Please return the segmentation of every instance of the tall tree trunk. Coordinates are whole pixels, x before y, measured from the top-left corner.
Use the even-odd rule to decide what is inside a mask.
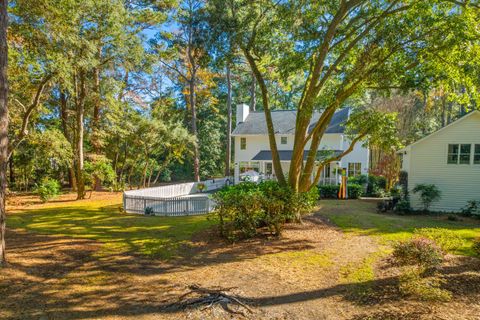
[[[442,103],[442,107],[441,120],[441,124],[442,128],[446,126],[447,124],[447,108],[446,97],[444,93],[442,93],[442,99],[441,97]]]
[[[124,149],[124,157],[120,171],[118,179],[119,182],[122,182],[124,177],[124,173],[128,157],[128,148],[126,143],[125,142]]]
[[[193,25],[189,25],[188,39],[187,52],[188,61],[190,70],[189,69],[190,75],[188,80],[189,86],[189,102],[191,110],[191,125],[192,133],[195,139],[194,152],[194,181],[199,182],[200,180],[200,158],[199,143],[197,125],[196,102],[196,76],[198,64],[194,57],[193,49],[194,49],[193,29]],[[190,7],[190,14],[193,14],[192,7]]]
[[[191,110],[191,117],[192,115],[191,124],[192,133],[195,138],[194,153],[194,181],[199,182],[200,180],[199,168],[200,164],[199,155],[199,144],[197,124],[196,106],[195,91],[195,75],[193,74],[189,82],[189,87],[190,91],[189,95],[189,99]]]
[[[280,158],[276,141],[275,136],[275,132],[269,104],[269,99],[267,87],[264,79],[256,63],[255,59],[249,51],[244,48],[242,48],[244,54],[259,84],[262,96],[262,102],[264,110],[265,118],[269,140],[269,144],[272,155],[272,162],[275,173],[278,181],[282,186],[286,186],[287,182],[281,165]]]
[[[142,179],[141,181],[138,185],[138,189],[140,189],[140,187],[146,188],[147,174],[148,166],[148,162],[146,162],[144,167],[142,175]]]
[[[6,263],[6,248],[5,243],[6,221],[6,211],[5,207],[6,195],[6,187],[7,183],[6,178],[8,151],[8,81],[7,77],[8,57],[7,32],[8,20],[7,10],[8,2],[7,0],[0,0],[0,266],[4,266]]]
[[[92,123],[92,130],[91,141],[94,153],[97,155],[100,155],[101,143],[99,135],[100,118],[101,106],[100,78],[100,67],[98,66],[94,68],[94,88],[93,86],[94,94],[94,103]],[[101,190],[101,181],[96,175],[94,178],[94,190],[99,191]],[[102,48],[100,45],[97,52],[99,61],[100,61]]]
[[[76,151],[75,158],[75,163],[77,186],[77,199],[85,199],[85,185],[83,173],[84,167],[84,152],[83,148],[84,128],[84,119],[86,90],[85,75],[83,69],[79,74],[80,79],[79,80],[80,84],[77,90],[76,113],[76,136],[75,147]]]
[[[66,139],[73,147],[75,141],[72,141],[72,137],[70,134],[68,127],[68,98],[66,94],[62,91],[60,94],[60,112],[62,128],[63,133]],[[75,170],[74,172],[75,161],[72,161],[68,168],[68,172],[69,186],[73,191],[77,191],[76,185]]]
[[[10,156],[8,162],[9,160],[9,177],[10,189],[15,183],[15,171],[14,167],[13,152],[12,152]]]
[[[251,99],[250,104],[250,108],[252,111],[256,111],[256,79],[254,74],[252,72],[252,76],[250,92]]]
[[[228,63],[226,68],[227,74],[226,73],[227,78],[227,139],[225,163],[225,176],[230,176],[231,153],[231,147],[232,143],[231,139],[232,125],[232,95],[231,80],[230,67]]]

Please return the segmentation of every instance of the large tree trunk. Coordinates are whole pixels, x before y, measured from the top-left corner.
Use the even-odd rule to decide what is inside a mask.
[[[10,189],[15,183],[15,171],[14,167],[13,153],[12,153],[9,158],[9,177]]]
[[[250,107],[252,111],[256,111],[256,79],[253,73],[252,74],[252,79],[250,91],[251,100],[250,103]]]
[[[77,92],[76,111],[76,122],[75,153],[75,163],[77,186],[77,199],[85,199],[85,185],[83,173],[84,167],[84,152],[83,148],[84,128],[84,114],[86,90],[85,75],[82,70],[80,73],[80,87]]]
[[[226,71],[227,71],[226,77],[227,75],[227,139],[225,163],[225,176],[230,176],[231,153],[231,149],[232,141],[231,143],[232,121],[232,95],[231,80],[230,67],[227,63]]]
[[[100,79],[100,67],[98,66],[94,68],[94,88],[93,86],[94,93],[94,103],[92,123],[92,130],[91,141],[94,153],[97,155],[101,155],[101,143],[99,135],[101,104]],[[94,178],[94,190],[99,191],[101,190],[101,181],[96,175]],[[98,48],[98,58],[100,62],[102,48],[100,45]]]
[[[60,94],[60,112],[62,128],[63,133],[66,139],[70,144],[70,145],[74,145],[74,142],[68,128],[68,98],[66,94],[62,91]],[[77,186],[74,167],[75,167],[75,161],[72,161],[68,168],[68,172],[69,186],[73,191],[77,191]]]
[[[192,133],[195,138],[194,153],[194,181],[198,182],[200,181],[199,166],[200,168],[199,145],[197,123],[196,106],[195,91],[195,76],[193,75],[189,82],[190,89],[189,98],[190,105],[191,109],[191,117],[192,115],[191,124]]]
[[[280,158],[275,137],[275,132],[272,118],[270,110],[268,91],[265,81],[256,63],[255,59],[252,55],[252,53],[245,49],[242,50],[259,84],[262,96],[262,102],[264,110],[266,124],[268,133],[269,143],[270,148],[272,155],[272,162],[275,173],[278,181],[281,186],[286,186],[287,184],[283,170],[281,166]]]
[[[8,0],[0,0],[0,266],[4,266],[6,263],[6,248],[5,243],[6,221],[6,211],[5,207],[6,195],[6,184],[7,186],[6,176],[8,157],[8,88],[7,77],[8,57],[7,34],[8,19],[7,10]]]
[[[442,104],[441,122],[441,124],[442,128],[446,126],[447,124],[447,110],[446,97],[444,93],[442,92],[441,102]]]
[[[196,84],[197,62],[194,57],[193,50],[194,46],[193,41],[193,26],[191,25],[189,26],[188,39],[187,54],[189,65],[190,70],[190,75],[188,80],[189,88],[189,103],[191,110],[191,125],[192,133],[195,139],[194,152],[194,181],[199,182],[200,180],[200,158],[199,143],[197,125],[196,102]]]
[[[9,159],[13,154],[14,150],[19,147],[19,146],[24,140],[28,134],[28,130],[27,130],[30,120],[30,118],[33,113],[38,107],[40,105],[43,92],[44,92],[53,76],[52,74],[49,74],[40,82],[35,94],[32,99],[31,103],[27,107],[23,106],[25,110],[24,114],[23,114],[21,127],[17,136],[10,141],[8,157]]]

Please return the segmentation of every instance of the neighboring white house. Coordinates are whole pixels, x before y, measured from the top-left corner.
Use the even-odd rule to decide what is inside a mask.
[[[418,195],[412,194],[411,190],[418,184],[434,184],[441,190],[442,196],[440,200],[432,204],[432,210],[439,211],[460,211],[471,200],[480,200],[480,111],[473,111],[456,121],[428,136],[398,151],[402,159],[402,170],[408,172],[408,188],[410,192],[412,207],[416,209],[422,208]]]
[[[232,133],[234,140],[235,181],[239,182],[243,175],[256,176],[254,172],[258,173],[260,178],[270,179],[275,178],[272,162],[272,157],[269,144],[264,112],[250,112],[249,106],[242,104],[237,106],[236,121],[236,127]],[[276,110],[271,112],[281,163],[284,173],[288,174],[293,148],[296,114],[296,110]],[[369,149],[358,143],[352,152],[339,161],[333,162],[323,168],[320,184],[335,184],[339,181],[336,168],[345,168],[350,176],[354,176],[362,174],[368,174],[369,164]],[[340,110],[335,113],[321,141],[318,154],[319,158],[328,155],[339,154],[351,145],[344,133],[344,124],[350,116],[350,109],[346,108]],[[315,112],[310,123],[310,130],[314,126],[322,113]],[[305,158],[310,146],[310,142],[305,148]]]

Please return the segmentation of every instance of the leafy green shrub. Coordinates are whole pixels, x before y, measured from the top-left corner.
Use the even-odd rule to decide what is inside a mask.
[[[386,178],[381,176],[370,175],[368,176],[367,195],[370,196],[378,197],[383,196],[384,192],[385,194],[386,184]]]
[[[352,177],[348,179],[348,183],[350,184],[367,185],[368,183],[368,176],[366,175],[357,175],[359,176]]]
[[[417,184],[412,191],[415,193],[420,193],[420,197],[422,204],[423,202],[424,210],[428,211],[430,207],[433,202],[439,200],[441,197],[441,191],[435,185],[431,184]]]
[[[410,202],[408,199],[403,199],[399,201],[398,201],[395,206],[394,209],[395,212],[399,214],[408,214],[412,212],[412,210]]]
[[[363,195],[363,193],[364,189],[362,185],[349,183],[347,186],[348,198],[353,199],[357,199]]]
[[[321,199],[334,199],[338,198],[339,186],[340,185],[321,185],[319,186],[318,187],[318,192],[320,196]],[[357,199],[361,196],[363,195],[364,189],[362,185],[349,183],[348,184],[347,190],[348,194],[348,198],[353,199]]]
[[[338,197],[339,187],[338,185],[319,185],[318,188],[320,196],[320,198],[325,199],[335,199]]]
[[[400,242],[394,245],[393,257],[396,263],[401,266],[412,265],[418,265],[427,268],[433,268],[439,265],[443,259],[443,253],[441,249],[433,240],[427,238],[417,237],[407,241]]]
[[[394,185],[390,190],[390,194],[392,197],[396,199],[400,199],[404,198],[403,195],[403,191],[400,185]]]
[[[315,204],[318,197],[318,192],[315,187],[311,191],[304,193],[296,193],[289,189],[281,186],[276,181],[266,181],[258,184],[250,182],[246,182],[233,186],[226,187],[213,195],[213,198],[216,203],[216,208],[212,215],[219,221],[220,233],[226,238],[232,241],[242,238],[249,238],[255,236],[259,228],[265,227],[271,232],[276,235],[280,235],[284,222],[299,220],[302,214],[310,210]]]
[[[472,246],[472,248],[475,254],[480,257],[480,237],[476,237],[478,238],[475,238],[473,242],[474,242]]]
[[[452,221],[460,221],[460,218],[456,215],[451,214],[453,215],[448,215],[447,218],[447,220]]]
[[[171,175],[172,175],[172,171],[168,168],[164,168],[160,174],[160,181],[165,182],[170,182],[172,180]]]
[[[437,244],[445,251],[451,251],[460,248],[464,245],[464,241],[458,234],[451,230],[443,228],[422,228],[420,229],[415,229],[414,232],[416,235],[427,238],[434,241]]]
[[[467,204],[461,211],[462,215],[470,217],[471,216],[475,217],[480,218],[480,201],[472,200],[470,202],[469,200]]]
[[[36,188],[36,192],[39,196],[42,202],[47,202],[52,199],[56,197],[60,194],[60,185],[58,181],[53,179],[48,178],[44,178],[41,182]]]
[[[440,279],[432,277],[426,278],[422,276],[424,270],[421,268],[412,267],[405,270],[399,278],[399,289],[401,293],[408,296],[412,296],[418,299],[426,301],[444,301],[446,302],[451,300],[452,296],[451,292],[440,287],[443,282]]]

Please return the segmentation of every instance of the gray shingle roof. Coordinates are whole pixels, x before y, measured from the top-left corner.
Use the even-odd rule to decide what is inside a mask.
[[[265,115],[263,111],[257,112],[250,112],[245,121],[246,122],[239,123],[232,133],[232,135],[254,135],[252,134],[264,135],[268,134],[265,119]],[[275,110],[271,112],[274,128],[276,134],[294,134],[295,130],[296,110]],[[325,133],[344,133],[344,124],[348,119],[350,112],[349,108],[345,108],[337,111],[334,115]],[[321,116],[321,112],[314,112],[309,129],[311,131]]]
[[[337,156],[343,152],[340,150],[318,150],[317,153],[317,160],[322,160],[328,157]],[[254,161],[272,161],[272,155],[270,150],[262,150],[251,159]],[[291,161],[293,150],[279,150],[278,153],[279,153],[280,161]],[[309,151],[305,149],[304,154],[304,160],[306,160]]]

